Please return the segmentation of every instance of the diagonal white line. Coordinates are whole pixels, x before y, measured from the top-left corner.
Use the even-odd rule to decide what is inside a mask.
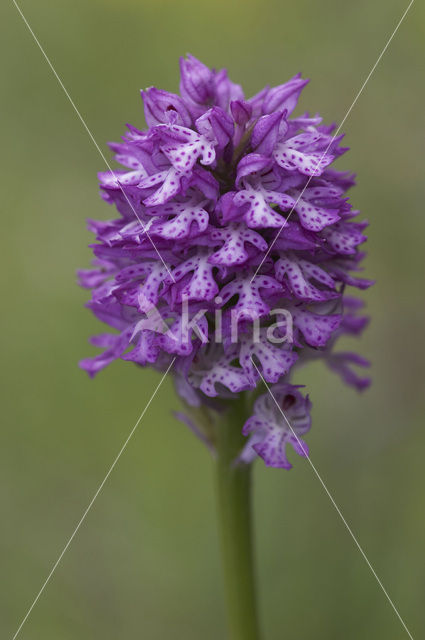
[[[81,526],[95,501],[129,442],[157,393],[164,380],[174,363],[176,358],[174,357],[152,394],[149,400],[129,434],[105,476],[87,507],[78,523],[52,568],[37,595],[33,601],[26,614],[19,626],[12,639],[15,640],[39,599],[71,543]]]
[[[175,279],[148,232],[147,226],[143,222],[137,213],[124,190],[117,176],[111,167],[89,128],[62,81],[31,27],[28,22],[22,11],[15,0],[12,1],[33,38],[54,75],[69,101],[82,124],[107,167],[112,174],[123,194],[128,204],[132,210],[135,216],[140,223],[144,232],[162,263],[170,276],[174,283]]]
[[[338,514],[362,556],[394,611],[410,639],[414,640],[410,632],[396,607],[366,555],[364,551],[335,501],[324,481],[312,461],[302,442],[298,437],[282,409],[273,394],[270,388],[252,357],[251,358],[252,362],[267,390],[279,410],[301,449],[307,459],[324,490]]]
[[[317,162],[314,171],[319,167],[321,162],[326,155],[335,139],[338,135],[352,110],[375,70],[390,44],[406,16],[412,5],[415,0],[410,0],[409,4],[400,19],[390,37],[378,57],[345,115],[331,140],[322,155]],[[285,220],[267,250],[263,258],[251,279],[251,283],[258,273],[271,251],[280,234],[285,227],[295,208],[314,176],[314,174],[310,176]]]

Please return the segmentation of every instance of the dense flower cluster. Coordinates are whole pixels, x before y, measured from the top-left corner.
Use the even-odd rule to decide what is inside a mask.
[[[88,226],[96,235],[94,268],[79,272],[81,285],[93,290],[89,306],[98,318],[118,331],[94,337],[92,343],[104,349],[103,353],[80,364],[91,376],[117,358],[165,371],[175,357],[171,371],[179,394],[191,407],[204,406],[218,410],[238,394],[258,387],[263,376],[292,426],[292,431],[269,394],[259,394],[242,432],[249,438],[241,459],[249,461],[259,454],[269,466],[290,468],[285,449],[289,442],[300,455],[306,455],[307,447],[299,438],[310,428],[310,401],[289,380],[292,368],[319,356],[348,383],[361,390],[369,381],[356,373],[352,365],[367,366],[367,361],[353,353],[334,352],[334,343],[341,334],[359,334],[367,320],[357,314],[362,304],[344,294],[345,285],[366,289],[372,282],[351,275],[359,270],[366,223],[353,221],[358,212],[352,209],[345,192],[354,184],[353,175],[330,168],[333,161],[347,150],[331,135],[335,127],[322,125],[320,116],[291,116],[306,81],[298,75],[278,87],[266,88],[248,100],[240,87],[229,80],[225,70],[213,71],[191,56],[181,60],[180,96],[151,87],[142,93],[148,130],[142,131],[131,126],[121,142],[110,145],[124,169],[99,174],[103,199],[116,207],[121,217],[108,222],[90,221]],[[271,309],[285,309],[293,322],[292,339],[276,344],[268,339]],[[159,330],[152,320],[153,311],[165,321],[168,331]],[[187,331],[181,331],[184,303],[189,322]],[[231,324],[236,312],[237,340],[231,340]],[[220,311],[220,341],[215,335]],[[260,328],[256,337],[251,330],[255,321]],[[278,331],[283,332],[285,323],[280,321]]]

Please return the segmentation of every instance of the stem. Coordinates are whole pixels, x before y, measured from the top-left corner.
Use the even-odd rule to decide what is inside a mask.
[[[260,640],[256,606],[254,569],[253,564],[251,508],[251,465],[243,464],[234,465],[234,461],[241,449],[245,439],[241,434],[241,430],[245,416],[244,407],[237,403],[227,413],[217,426],[217,460],[216,464],[217,480],[218,514],[224,572],[229,630],[229,640]]]

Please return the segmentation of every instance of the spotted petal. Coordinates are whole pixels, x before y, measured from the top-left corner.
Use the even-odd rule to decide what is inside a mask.
[[[258,377],[257,367],[259,368],[264,378],[267,382],[276,383],[280,378],[287,373],[298,358],[297,354],[289,349],[284,344],[274,344],[267,339],[267,329],[261,329],[257,338],[253,335],[245,335],[243,333],[240,337],[241,345],[239,361],[244,370],[249,377],[255,379]]]
[[[317,206],[301,197],[294,195],[294,196],[296,202],[294,206],[300,221],[303,227],[311,231],[318,232],[322,230],[326,227],[333,224],[338,221],[340,217],[337,209],[327,209]]]
[[[283,384],[272,387],[271,393],[267,392],[259,397],[255,402],[253,416],[248,419],[243,428],[243,435],[252,435],[242,456],[249,455],[249,449],[253,449],[265,462],[267,466],[290,469],[292,466],[287,457],[286,447],[290,443],[299,456],[308,457],[308,445],[300,438],[310,429],[311,423],[310,411],[311,405],[307,395],[305,399],[294,385]]]
[[[324,347],[340,324],[342,318],[341,314],[325,315],[321,315],[302,308],[295,308],[293,311],[294,324],[302,333],[306,342],[313,347]]]
[[[177,282],[189,274],[192,274],[187,283],[181,291],[179,295],[179,299],[196,300],[211,300],[218,294],[218,286],[214,279],[213,272],[214,266],[209,261],[209,253],[201,250],[198,254],[182,262],[172,273],[174,278]]]
[[[246,276],[240,275],[222,288],[220,294],[223,305],[235,295],[238,299],[233,308],[234,313],[237,320],[253,320],[268,314],[270,308],[268,304],[264,301],[260,292],[268,295],[277,293],[282,291],[282,286],[273,278],[269,276],[262,276],[258,275],[251,281],[248,273]]]
[[[283,282],[285,277],[286,278],[292,291],[296,298],[307,301],[326,301],[340,296],[335,290],[335,283],[329,274],[319,267],[305,260],[297,259],[294,254],[290,253],[288,255],[279,259],[275,265],[276,276],[279,281]],[[331,289],[332,291],[319,289],[310,282],[310,278],[316,281]]]
[[[207,211],[200,205],[189,201],[183,203],[169,202],[152,212],[154,215],[158,216],[149,231],[150,235],[155,236],[159,236],[165,239],[175,240],[197,235],[205,231],[208,225],[209,216]],[[165,221],[161,220],[161,217],[167,217]]]
[[[172,166],[170,169],[163,171],[157,173],[142,180],[138,186],[141,188],[148,188],[156,186],[161,183],[161,185],[153,194],[146,198],[143,201],[146,206],[154,206],[163,204],[176,195],[180,190],[181,186],[181,182],[183,175],[174,168]]]
[[[242,264],[248,259],[249,255],[244,245],[248,243],[255,247],[262,252],[266,251],[268,246],[267,243],[261,235],[252,230],[247,228],[245,224],[232,223],[225,228],[218,228],[211,231],[210,236],[212,240],[224,241],[223,246],[209,257],[209,261],[211,264],[232,266]]]
[[[270,207],[267,203],[263,193],[252,189],[247,189],[238,192],[234,197],[233,202],[238,206],[248,205],[244,214],[244,219],[248,227],[253,228],[280,228],[284,222],[284,218]]]
[[[161,138],[162,142],[161,149],[174,167],[176,169],[183,173],[190,173],[196,161],[200,158],[201,163],[205,165],[209,165],[213,163],[215,159],[215,155],[214,144],[203,135],[197,133],[191,129],[177,125],[159,125],[155,128]]]

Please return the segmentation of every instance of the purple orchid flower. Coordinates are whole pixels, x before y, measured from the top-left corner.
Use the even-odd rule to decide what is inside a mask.
[[[345,192],[355,183],[351,175],[331,168],[333,161],[346,151],[332,135],[333,127],[322,127],[320,117],[292,115],[306,82],[298,75],[278,87],[264,89],[254,97],[246,100],[241,87],[230,81],[225,70],[214,71],[190,55],[181,61],[180,96],[151,87],[142,93],[148,130],[142,131],[130,126],[121,143],[110,145],[123,169],[99,173],[102,198],[117,209],[119,217],[109,222],[90,222],[90,228],[96,235],[94,268],[78,272],[82,286],[93,290],[89,309],[116,332],[91,339],[104,352],[80,363],[91,376],[118,358],[163,371],[175,360],[171,371],[179,394],[192,411],[204,407],[217,414],[244,393],[251,399],[251,416],[239,428],[248,439],[240,459],[247,463],[260,455],[268,466],[290,468],[286,450],[289,443],[301,457],[308,455],[307,445],[292,433],[279,406],[300,437],[310,429],[310,401],[290,381],[292,369],[319,357],[348,384],[363,390],[370,381],[354,372],[352,366],[366,367],[369,362],[356,354],[334,351],[335,340],[344,333],[359,334],[366,324],[359,305],[345,294],[346,285],[365,289],[373,282],[351,275],[358,272],[366,223],[353,220],[358,212],[352,209]],[[293,324],[290,339],[287,334],[289,318],[280,321],[273,335],[286,333],[286,341],[273,342],[270,331],[274,322],[273,309],[287,310]],[[279,408],[267,392],[257,395],[263,379],[270,385]],[[235,314],[238,337],[233,340]],[[164,322],[152,321],[154,311]],[[206,431],[201,438],[212,444]],[[185,317],[190,329],[182,330]]]

